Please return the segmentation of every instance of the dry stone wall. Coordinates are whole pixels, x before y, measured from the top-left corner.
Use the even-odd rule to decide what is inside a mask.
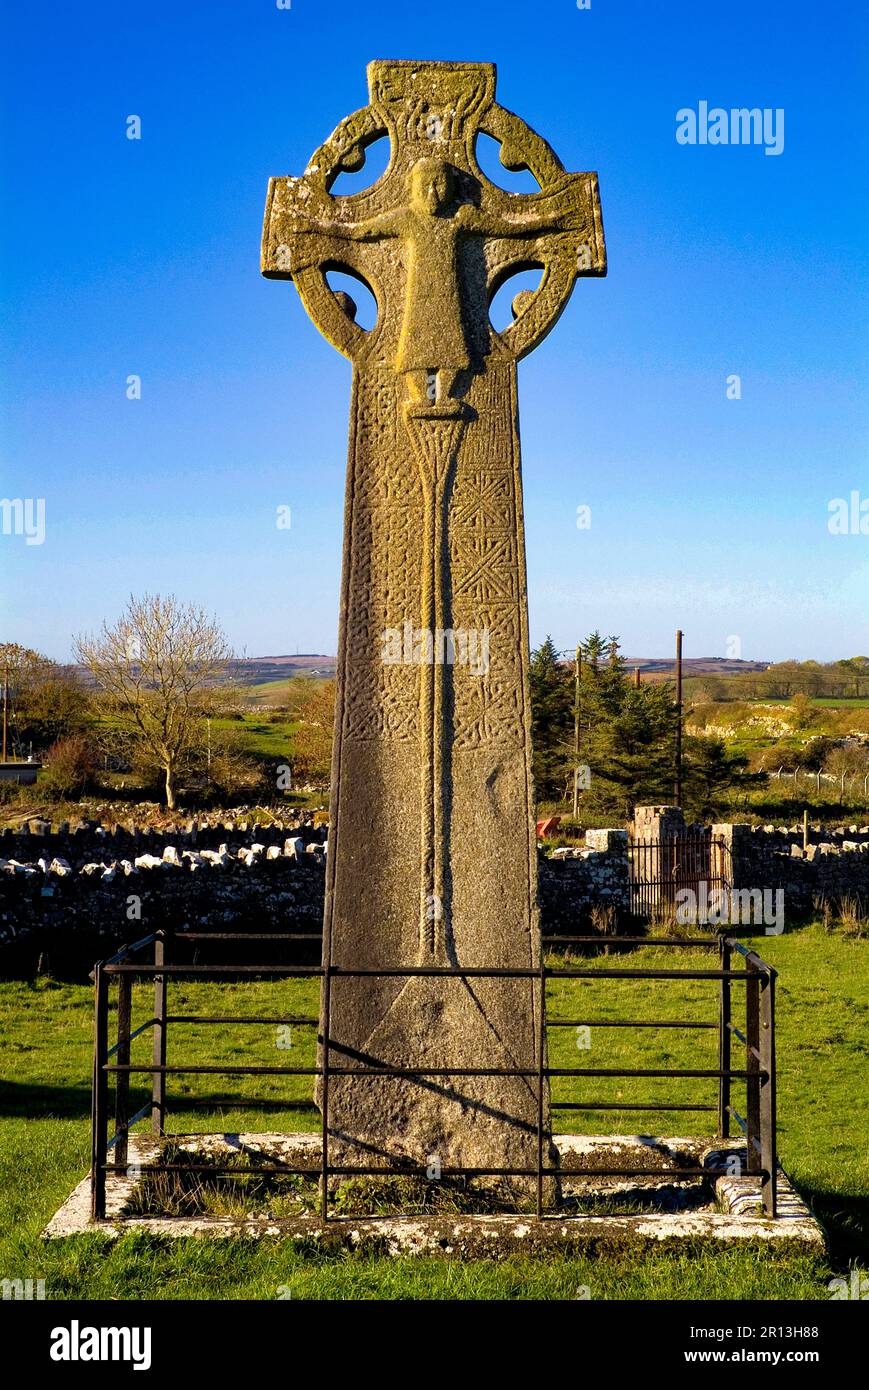
[[[328,831],[306,812],[295,819],[264,826],[243,820],[195,822],[161,831],[131,827],[109,830],[91,823],[54,830],[46,823],[27,833],[0,833],[0,975],[30,978],[41,968],[63,978],[85,978],[94,961],[162,927],[181,935],[186,931],[321,933]],[[787,918],[850,899],[869,912],[869,826],[830,829],[810,828],[808,848],[802,849],[802,827],[754,827],[744,824],[717,824],[712,832],[729,847],[733,888],[784,890]],[[584,844],[540,853],[538,879],[541,927],[545,936],[623,928],[630,912],[629,837],[624,829],[587,830]],[[316,942],[300,952],[301,964],[319,958]],[[235,944],[233,960],[251,959],[252,943],[247,953]]]
[[[807,846],[803,847],[803,830],[797,827],[755,827],[745,824],[721,824],[713,826],[713,834],[723,840],[730,850],[734,888],[783,889],[786,913],[790,915],[820,909],[826,901],[836,909],[847,899],[854,900],[862,912],[869,912],[869,827],[853,825],[830,830],[810,826]]]

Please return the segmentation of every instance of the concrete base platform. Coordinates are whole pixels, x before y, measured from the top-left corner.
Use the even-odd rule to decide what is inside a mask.
[[[467,1258],[497,1258],[511,1254],[562,1253],[620,1241],[643,1241],[654,1245],[666,1240],[743,1241],[795,1241],[817,1248],[824,1246],[823,1231],[780,1171],[778,1185],[778,1215],[774,1221],[762,1217],[760,1179],[740,1174],[745,1152],[739,1141],[641,1136],[554,1136],[562,1164],[561,1186],[566,1208],[538,1220],[532,1215],[481,1215],[333,1216],[325,1223],[313,1213],[279,1219],[203,1216],[175,1217],[126,1215],[145,1176],[136,1167],[159,1162],[162,1142],[148,1135],[130,1136],[128,1175],[107,1174],[105,1221],[90,1220],[90,1179],[83,1179],[43,1231],[43,1238],[56,1239],[99,1230],[113,1239],[130,1229],[175,1237],[278,1237],[325,1250],[348,1248],[393,1255],[428,1254]],[[315,1178],[322,1160],[320,1135],[262,1133],[170,1136],[171,1141],[187,1152],[212,1155],[247,1153],[308,1169]],[[592,1199],[629,1197],[655,1209],[636,1214],[583,1214],[581,1207]],[[609,1167],[659,1168],[660,1176],[597,1177],[594,1170]],[[708,1177],[681,1179],[670,1175],[674,1169],[698,1166],[708,1170]]]

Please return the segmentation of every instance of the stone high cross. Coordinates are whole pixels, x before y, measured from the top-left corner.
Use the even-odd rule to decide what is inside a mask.
[[[529,979],[445,976],[446,969],[533,968],[539,963],[533,792],[530,767],[527,610],[515,363],[543,340],[567,302],[577,275],[605,275],[605,252],[596,174],[566,172],[546,142],[495,101],[494,65],[383,61],[368,65],[370,104],[341,122],[299,178],[273,178],[269,187],[262,247],[263,274],[292,279],[316,327],[353,362],[353,373],[323,965],[373,971],[423,966],[427,976],[334,976],[325,990],[321,1034],[329,1039],[329,1066],[419,1066],[428,1075],[329,1081],[329,1126],[333,1162],[377,1164],[392,1157],[492,1169],[536,1164],[538,987]],[[505,168],[531,171],[541,191],[517,196],[492,185],[476,162],[478,134],[495,138]],[[362,169],[368,146],[383,136],[390,140],[389,168],[373,186],[351,197],[330,193],[338,174]],[[495,332],[488,309],[502,283],[529,267],[543,271],[538,289],[515,296],[512,326]],[[328,271],[344,271],[370,287],[378,306],[377,323],[369,332],[356,323],[353,299],[329,288]],[[527,1077],[467,1077],[462,1069],[523,1068]]]

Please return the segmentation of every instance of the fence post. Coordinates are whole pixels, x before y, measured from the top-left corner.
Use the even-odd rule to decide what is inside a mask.
[[[322,1078],[321,1092],[322,1106],[322,1167],[321,1218],[324,1223],[329,1220],[329,1151],[328,1147],[329,1129],[329,1075],[330,1041],[331,987],[331,968],[330,946],[326,946],[324,953],[323,999]]]
[[[777,1207],[776,1099],[775,1014],[775,971],[769,970],[764,972],[760,998],[760,1049],[762,1070],[765,1074],[760,1087],[760,1135],[762,1164],[765,1171],[762,1187],[764,1214],[775,1219]]]
[[[747,956],[745,966],[746,1012],[746,1068],[748,1075],[746,1084],[747,1102],[746,1113],[747,1135],[747,1173],[758,1174],[762,1168],[760,1132],[760,974],[753,957]]]
[[[154,1013],[152,1061],[155,1068],[165,1068],[167,1051],[166,1046],[167,986],[166,975],[157,973],[154,978]],[[165,1132],[165,1106],[166,1086],[165,1071],[156,1069],[152,1074],[151,1133],[162,1136]],[[166,953],[166,933],[161,928],[156,934],[154,948],[154,965],[158,967],[167,964]]]
[[[541,1221],[543,1215],[544,1193],[543,1175],[544,1153],[545,1084],[546,1042],[546,967],[542,940],[540,946],[539,997],[538,1009],[539,1017],[538,1048],[537,1144],[536,1218]]]
[[[722,973],[722,977],[719,983],[719,1059],[718,1063],[720,1073],[718,1103],[718,1137],[729,1138],[730,1128],[731,1081],[729,1074],[731,1066],[731,980],[723,977],[731,968],[731,947],[726,937],[722,934],[719,938],[719,967]]]
[[[115,1163],[126,1167],[128,1154],[128,1132],[130,1072],[118,1070],[115,1074]],[[120,1066],[128,1066],[130,1062],[130,1046],[132,991],[132,975],[120,974],[118,978],[118,1004],[116,1062]]]
[[[108,1048],[108,977],[103,973],[102,963],[97,963],[94,972],[94,995],[95,999],[92,1107],[91,1198],[91,1213],[93,1220],[105,1219],[106,1187],[105,1167],[108,1139],[108,1078],[105,1065]]]

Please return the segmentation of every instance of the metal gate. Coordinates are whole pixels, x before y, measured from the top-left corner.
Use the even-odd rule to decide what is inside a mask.
[[[719,902],[732,886],[730,847],[721,839],[713,836],[710,829],[699,827],[658,839],[630,838],[629,858],[630,907],[634,916],[650,918],[672,916],[678,907],[687,905],[684,890],[692,891],[697,909],[696,921],[704,921],[704,907]]]

